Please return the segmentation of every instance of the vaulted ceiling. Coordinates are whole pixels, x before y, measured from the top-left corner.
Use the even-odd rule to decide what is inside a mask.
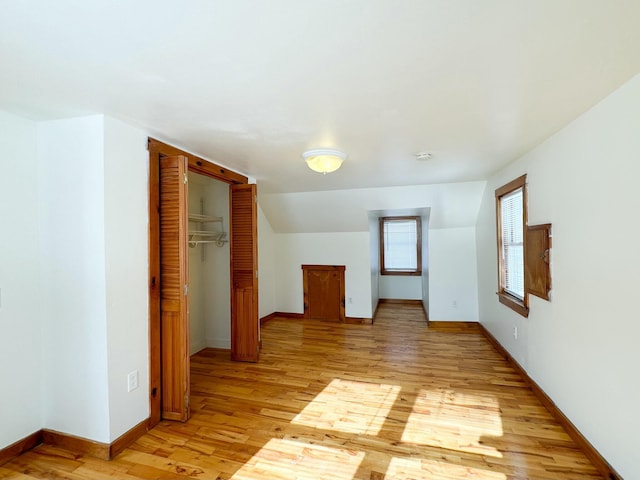
[[[277,193],[429,184],[480,180],[544,140],[640,71],[640,3],[636,0],[205,0],[55,0],[1,0],[0,5],[0,108],[37,120],[98,113],[104,113],[146,129],[149,133],[256,178],[264,193]],[[311,147],[335,147],[349,155],[340,171],[324,176],[308,170],[300,154]],[[413,155],[424,150],[434,155],[430,161],[418,162]]]

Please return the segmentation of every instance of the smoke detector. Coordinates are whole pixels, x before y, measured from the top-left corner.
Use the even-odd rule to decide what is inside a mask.
[[[422,152],[415,154],[415,156],[416,160],[421,161],[427,161],[431,159],[432,158],[432,154],[428,152]]]

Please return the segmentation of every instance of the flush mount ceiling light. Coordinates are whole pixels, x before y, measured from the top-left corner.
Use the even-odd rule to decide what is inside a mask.
[[[341,166],[342,162],[346,159],[347,155],[341,151],[330,149],[315,149],[306,151],[301,155],[311,170],[325,174],[335,171]]]
[[[421,161],[426,161],[431,159],[432,158],[432,154],[428,152],[422,152],[415,154],[415,156],[416,160]]]

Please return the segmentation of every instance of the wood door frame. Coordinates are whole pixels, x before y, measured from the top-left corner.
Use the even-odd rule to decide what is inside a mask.
[[[303,271],[303,286],[304,318],[308,320],[310,319],[310,311],[308,299],[309,299],[308,284],[308,275],[311,270],[322,270],[339,272],[340,288],[340,316],[339,321],[343,323],[345,322],[345,274],[346,266],[342,265],[315,265],[303,264],[301,267]]]
[[[149,168],[149,212],[148,239],[149,261],[149,315],[148,319],[149,331],[149,391],[150,405],[149,428],[155,426],[161,419],[161,346],[160,316],[161,312],[160,297],[160,169],[159,160],[161,156],[169,156],[182,155],[188,157],[188,171],[198,173],[221,181],[228,184],[248,184],[248,178],[209,161],[148,136]]]

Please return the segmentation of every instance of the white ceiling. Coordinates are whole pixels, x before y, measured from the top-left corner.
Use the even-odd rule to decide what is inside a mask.
[[[264,193],[293,192],[426,184],[480,180],[545,139],[640,71],[640,0],[201,0],[0,0],[0,108],[37,120],[102,112],[146,129],[152,134],[256,178]],[[314,147],[336,147],[350,155],[338,172],[324,176],[308,170],[301,158],[302,150]],[[434,153],[431,162],[417,162],[412,155],[423,150]]]

